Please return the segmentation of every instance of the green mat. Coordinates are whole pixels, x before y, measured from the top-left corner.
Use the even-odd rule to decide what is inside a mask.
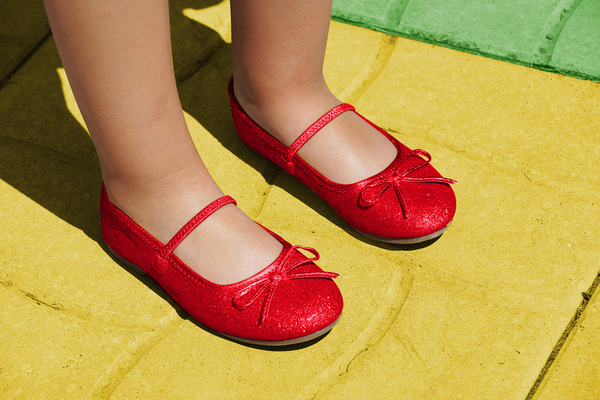
[[[585,79],[600,80],[600,0],[398,0],[333,0],[333,16],[335,20],[377,30],[383,32],[523,65]]]

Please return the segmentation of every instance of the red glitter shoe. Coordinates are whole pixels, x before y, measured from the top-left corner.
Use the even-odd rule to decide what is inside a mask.
[[[441,176],[430,164],[431,156],[424,150],[411,150],[386,132],[357,113],[356,114],[376,129],[393,143],[397,150],[397,155],[394,161],[383,171],[374,176],[353,184],[338,184],[326,178],[296,154],[299,149],[322,128],[337,116],[347,111],[356,112],[353,106],[346,104],[340,104],[324,115],[312,125],[288,148],[263,130],[246,115],[233,94],[232,79],[228,89],[233,119],[238,134],[243,142],[253,150],[282,168],[307,186],[330,205],[342,218],[361,234],[374,240],[397,244],[411,244],[426,241],[440,236],[446,229],[454,217],[456,206],[456,198],[450,185],[457,182]]]
[[[173,252],[179,243],[204,220],[221,207],[230,203],[235,204],[235,200],[228,196],[221,197],[206,207],[195,216],[165,245],[161,243],[111,203],[103,185],[101,195],[101,216],[102,234],[112,256],[126,266],[139,273],[146,274],[156,281],[180,306],[199,322],[225,336],[243,342],[260,345],[277,346],[299,343],[317,338],[330,331],[340,318],[343,305],[341,293],[332,279],[339,275],[325,272],[312,262],[320,258],[315,249],[293,246],[279,236],[265,228],[271,235],[283,244],[283,250],[276,260],[262,271],[238,283],[223,285],[213,283],[203,278],[182,262]],[[307,258],[299,249],[312,253],[313,257]]]

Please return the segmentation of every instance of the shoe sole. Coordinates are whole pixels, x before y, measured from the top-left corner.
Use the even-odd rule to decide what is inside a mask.
[[[263,346],[284,346],[298,344],[310,341],[319,338],[327,333],[337,324],[341,317],[341,314],[333,323],[326,327],[314,333],[304,336],[297,338],[279,341],[267,341],[251,339],[233,336],[222,333],[219,334],[232,340],[249,344]]]
[[[308,335],[292,339],[277,341],[268,341],[245,338],[229,335],[213,330],[215,332],[227,338],[240,342],[254,345],[267,346],[284,346],[302,343],[321,337],[333,328],[341,318],[341,313],[340,316],[330,325],[318,331]],[[109,254],[116,262],[125,267],[134,273],[140,276],[147,276],[148,274],[139,267],[125,259],[117,253],[107,244],[107,249]]]
[[[415,244],[420,243],[434,239],[442,235],[449,226],[451,222],[443,228],[431,234],[419,237],[403,239],[398,239],[382,237],[363,232],[359,230],[354,228],[356,232],[357,232],[366,237],[373,240],[393,244]]]
[[[118,263],[124,266],[131,271],[138,275],[143,276],[147,276],[148,274],[143,270],[139,267],[125,259],[114,251],[107,243],[107,249],[110,256]]]

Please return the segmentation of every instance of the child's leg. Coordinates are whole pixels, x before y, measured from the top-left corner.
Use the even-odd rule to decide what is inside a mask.
[[[163,243],[167,242],[191,217],[222,194],[203,164],[191,139],[184,120],[175,83],[171,55],[167,0],[99,0],[83,2],[79,0],[44,0],[56,42],[71,85],[99,155],[104,182],[112,202]],[[235,207],[228,205],[219,210],[192,232],[175,251],[180,258],[204,277],[216,283],[230,283],[242,280],[265,268],[279,255],[282,245]]]
[[[234,91],[238,100],[248,115],[265,130],[284,144],[288,146],[307,128],[322,115],[340,103],[327,88],[322,71],[331,10],[331,0],[231,0]],[[298,155],[331,180],[340,183],[352,183],[374,175],[387,167],[396,156],[396,148],[382,135],[373,129],[353,113],[344,113],[324,128],[300,149]]]

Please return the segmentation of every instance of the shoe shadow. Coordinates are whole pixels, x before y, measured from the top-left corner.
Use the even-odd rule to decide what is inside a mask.
[[[3,122],[0,134],[0,179],[67,223],[82,230],[88,237],[97,242],[101,242],[99,218],[99,190],[101,182],[100,166],[93,144],[88,134],[74,118],[66,106],[61,82],[57,70],[62,67],[51,36],[0,91],[0,106]]]
[[[102,240],[99,219],[99,195],[102,178],[98,158],[93,144],[87,132],[68,109],[65,92],[65,85],[58,72],[62,65],[52,37],[49,37],[7,82],[0,89],[0,114],[3,122],[0,131],[0,179],[67,223],[81,230],[91,239],[100,244]],[[175,57],[176,70],[183,75],[207,60],[203,59],[189,61],[182,56],[189,49],[194,47],[194,38],[201,37],[208,42],[214,42],[219,35],[207,27],[192,21],[186,25],[180,22],[182,18],[189,21],[182,13],[183,9],[192,7],[199,9],[210,7],[220,2],[219,0],[172,0],[170,13],[175,21],[172,27],[173,36],[182,36],[182,32],[192,37],[187,41],[173,42],[173,51],[180,57]],[[45,12],[42,3],[36,4],[41,10],[34,10],[37,14]],[[195,50],[201,58],[202,50],[196,45]],[[207,107],[199,103],[199,108]]]
[[[0,109],[2,113],[3,125],[0,131],[0,179],[48,211],[70,225],[79,229],[106,252],[107,248],[102,238],[99,214],[100,189],[102,180],[100,166],[94,146],[87,132],[69,110],[65,100],[64,83],[58,71],[63,67],[51,36],[0,92]],[[133,275],[175,308],[179,307],[151,278]],[[16,210],[14,217],[26,222],[23,212]]]

